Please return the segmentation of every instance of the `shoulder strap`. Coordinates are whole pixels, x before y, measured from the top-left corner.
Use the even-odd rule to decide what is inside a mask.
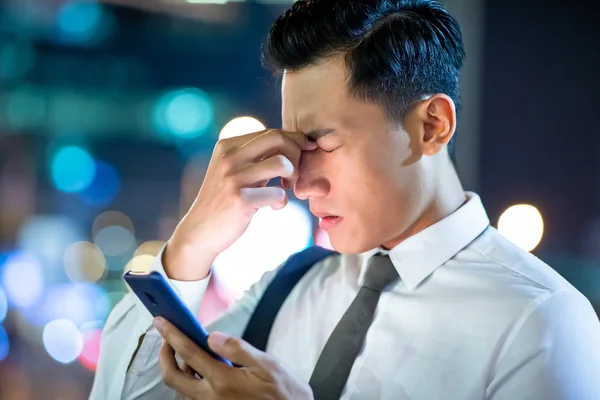
[[[273,323],[280,309],[288,295],[298,282],[313,265],[331,255],[339,253],[320,247],[314,246],[292,255],[280,269],[267,288],[260,300],[250,320],[247,325],[242,338],[256,348],[262,351],[266,350],[267,343]]]

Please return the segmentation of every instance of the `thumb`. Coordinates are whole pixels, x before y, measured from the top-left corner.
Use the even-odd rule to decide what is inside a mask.
[[[214,332],[209,335],[208,342],[209,346],[214,352],[235,364],[242,367],[252,367],[261,366],[261,365],[267,354],[255,348],[245,341],[241,339],[232,337],[220,332]]]

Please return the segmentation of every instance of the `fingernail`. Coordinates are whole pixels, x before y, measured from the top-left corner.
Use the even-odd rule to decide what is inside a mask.
[[[163,324],[163,318],[159,317],[155,317],[153,320],[153,324],[156,329],[158,329],[162,328]]]
[[[209,335],[209,339],[211,347],[216,348],[221,348],[224,344],[229,338],[229,336],[223,333],[219,332],[214,332]]]

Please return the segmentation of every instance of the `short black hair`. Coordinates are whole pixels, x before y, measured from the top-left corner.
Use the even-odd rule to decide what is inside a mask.
[[[460,108],[459,85],[459,73],[465,56],[460,25],[441,3],[431,0],[299,0],[275,21],[263,46],[262,57],[263,63],[277,72],[301,70],[331,56],[343,55],[350,74],[348,90],[351,96],[382,105],[392,119],[401,122],[407,111],[424,96],[443,92],[456,103],[457,115]],[[454,162],[454,137],[447,147]]]

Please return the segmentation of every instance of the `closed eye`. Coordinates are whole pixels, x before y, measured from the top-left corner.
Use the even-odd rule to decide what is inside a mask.
[[[326,153],[331,153],[337,149],[332,150],[328,150],[330,151],[324,149],[320,147],[318,147],[317,150],[318,151]]]

